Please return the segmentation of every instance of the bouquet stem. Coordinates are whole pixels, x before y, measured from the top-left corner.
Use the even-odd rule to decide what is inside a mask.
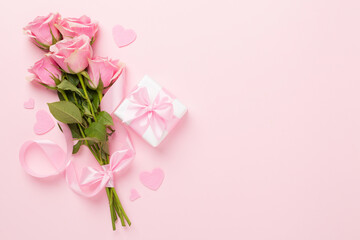
[[[107,187],[109,188],[106,188],[107,195],[109,200],[110,210],[112,220],[112,224],[113,230],[116,230],[115,223],[118,217],[120,218],[121,224],[121,225],[125,227],[127,222],[128,226],[131,226],[131,222],[125,212],[120,201],[115,189],[111,187],[112,188]],[[125,222],[126,220],[126,224]]]
[[[116,230],[116,226],[115,224],[118,218],[120,219],[122,227],[126,227],[126,223],[130,226],[131,226],[131,222],[126,213],[122,205],[114,187],[106,187],[106,191],[108,198],[112,223],[112,227],[114,231]],[[100,165],[105,165],[109,163],[109,156],[105,153],[101,154],[101,149],[99,146],[95,147],[91,150],[90,146],[88,146],[89,148],[92,152],[94,156],[98,161]],[[103,156],[107,156],[103,159],[97,156]],[[100,151],[99,155],[97,153],[96,155],[98,149]]]
[[[110,115],[101,111],[99,106],[102,99],[102,88],[94,90],[88,88],[81,73],[75,74],[64,74],[62,82],[66,80],[70,82],[70,80],[75,81],[75,87],[81,92],[72,92],[66,89],[67,90],[58,89],[60,99],[75,104],[79,109],[83,110],[83,120],[81,123],[73,124],[68,124],[71,130],[75,139],[77,138],[79,142],[77,148],[73,150],[73,154],[77,152],[81,145],[86,145],[100,165],[104,165],[109,164],[108,136],[110,136],[114,130],[110,127],[113,123]],[[126,214],[114,187],[106,187],[106,192],[108,197],[113,230],[117,230],[115,224],[118,218],[121,220],[121,225],[125,227],[126,223],[130,226],[131,222]],[[111,133],[106,132],[109,129]],[[77,77],[78,83],[76,80]]]

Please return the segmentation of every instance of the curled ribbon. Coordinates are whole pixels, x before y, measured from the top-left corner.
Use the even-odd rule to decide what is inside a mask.
[[[113,176],[116,173],[120,173],[131,162],[135,155],[135,152],[130,144],[122,150],[117,151],[112,154],[110,158],[110,163],[106,165],[103,165],[101,170],[99,170],[89,167],[83,169],[79,180],[74,164],[71,160],[72,150],[72,137],[70,129],[67,125],[60,123],[62,129],[66,140],[67,146],[66,152],[58,145],[53,142],[47,140],[29,141],[23,144],[21,148],[19,157],[21,165],[28,174],[38,178],[46,178],[52,176],[58,175],[65,171],[66,181],[71,189],[81,195],[87,197],[92,197],[98,194],[103,189],[106,187],[114,187]],[[55,168],[55,172],[45,174],[34,171],[27,163],[27,152],[34,147],[40,147],[46,158]],[[130,143],[129,139],[126,143]]]
[[[67,152],[64,152],[62,148],[58,145],[51,141],[47,140],[33,140],[25,142],[22,146],[20,150],[19,157],[20,163],[25,171],[30,175],[39,178],[45,178],[61,174],[69,165],[71,157],[72,145],[72,141],[70,129],[66,125],[62,124],[62,127],[66,141],[67,145]],[[31,168],[29,166],[26,160],[26,154],[30,149],[39,147],[56,171],[48,173],[41,173],[37,172]]]
[[[86,197],[91,197],[97,195],[100,191],[106,187],[114,187],[114,183],[113,178],[114,174],[122,172],[127,165],[131,162],[135,155],[135,152],[128,134],[126,130],[125,130],[122,141],[123,146],[120,150],[113,153],[110,158],[110,163],[106,165],[103,165],[101,171],[90,167],[83,168],[79,181],[78,175],[72,160],[73,141],[71,132],[67,124],[59,123],[64,135],[66,143],[66,152],[60,146],[53,142],[48,140],[33,140],[25,142],[20,149],[19,156],[20,163],[27,174],[39,178],[45,178],[58,175],[65,172],[66,180],[70,188],[77,193]],[[124,75],[125,69],[123,69],[122,74],[105,95],[102,102],[101,108],[111,114],[119,104],[123,97],[124,81],[125,80]],[[29,166],[27,162],[27,152],[32,149],[38,147],[42,151],[47,159],[55,169],[53,172],[45,173],[41,173],[36,171]]]
[[[145,87],[141,87],[136,90],[128,97],[130,104],[127,110],[127,116],[122,119],[124,123],[129,121],[136,122],[141,128],[146,130],[150,126],[158,139],[160,139],[164,133],[167,128],[167,121],[173,117],[173,110],[172,99],[161,89],[152,102],[151,100],[148,91]]]

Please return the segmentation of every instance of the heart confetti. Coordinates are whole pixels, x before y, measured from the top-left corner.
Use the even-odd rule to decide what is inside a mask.
[[[138,194],[137,190],[133,189],[131,189],[130,198],[129,196],[130,201],[134,201],[139,198],[141,197],[139,193]]]
[[[55,125],[54,121],[50,115],[45,111],[43,110],[39,110],[36,115],[36,116],[37,121],[34,126],[34,130],[35,134],[40,135],[44,134],[48,132],[52,129],[53,129]]]
[[[161,168],[156,168],[150,173],[148,172],[144,172],[140,173],[140,181],[141,181],[143,185],[152,190],[156,191],[161,185],[164,179],[164,173]]]
[[[114,40],[116,44],[119,48],[124,47],[130,44],[135,41],[136,37],[136,33],[131,29],[126,29],[123,27],[119,25],[115,25],[117,26],[114,26],[112,31]]]
[[[35,104],[35,102],[33,98],[31,98],[27,101],[23,103],[25,104],[23,105],[25,109],[33,109]]]

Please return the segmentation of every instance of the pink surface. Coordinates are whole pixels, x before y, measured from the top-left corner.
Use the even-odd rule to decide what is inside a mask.
[[[2,163],[0,170],[0,239],[144,239],[148,240],[193,239],[300,240],[309,239],[320,240],[360,240],[360,150],[360,101],[359,42],[360,2],[351,0],[339,1],[308,0],[302,1],[259,0],[251,1],[226,0],[222,1],[189,0],[177,1],[83,1],[14,1],[0,2],[1,38],[0,42],[2,87],[1,149]],[[49,139],[65,145],[60,132],[54,130],[42,136],[36,136],[33,132],[36,110],[47,109],[46,103],[58,99],[55,94],[26,81],[27,69],[44,54],[32,45],[22,33],[22,28],[37,15],[45,15],[51,11],[58,11],[64,16],[78,17],[85,13],[101,24],[95,48],[98,55],[118,58],[127,64],[128,91],[147,73],[174,93],[189,108],[189,112],[172,134],[156,150],[131,131],[137,155],[131,167],[123,174],[116,177],[116,189],[133,224],[130,229],[111,230],[110,215],[105,192],[90,200],[73,193],[60,177],[45,181],[32,178],[23,171],[18,160],[18,152],[21,145],[28,139]],[[144,187],[138,179],[140,172],[160,166],[167,176],[158,191],[154,192]],[[137,30],[138,39],[127,47],[119,49],[114,43],[111,29],[117,23]],[[35,111],[24,110],[23,103],[31,97],[36,101]],[[132,187],[141,192],[142,197],[133,202],[128,199]],[[81,147],[80,156],[88,156],[88,151]]]

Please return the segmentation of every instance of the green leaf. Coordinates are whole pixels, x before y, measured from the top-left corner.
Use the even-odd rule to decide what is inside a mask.
[[[68,63],[67,65],[68,71],[72,74],[76,74],[70,67]]]
[[[108,142],[103,142],[101,145],[101,147],[102,153],[106,153],[104,154],[110,155]]]
[[[88,116],[92,116],[92,115],[88,107],[87,102],[82,102],[82,106],[84,110],[84,114]]]
[[[56,85],[59,85],[61,83],[60,79],[56,78],[55,75],[52,74],[51,78],[53,79]]]
[[[76,95],[75,94],[75,92],[68,91],[64,91],[68,98],[68,102],[69,101],[73,103],[79,108],[81,112],[83,112],[81,107],[77,102],[75,99]],[[75,95],[75,97],[73,96]]]
[[[90,79],[89,75],[87,71],[82,71],[81,74],[83,76],[87,79]]]
[[[57,123],[58,126],[61,132],[63,132],[63,130],[59,123]]]
[[[89,89],[87,89],[87,93],[90,100],[93,101],[93,100],[95,96],[95,92],[93,90]]]
[[[75,154],[79,151],[80,147],[85,143],[83,141],[78,141],[73,147],[72,155],[73,154]]]
[[[75,86],[77,86],[79,84],[79,80],[76,74],[71,74],[67,73],[66,75],[66,79],[70,82]]]
[[[95,37],[92,37],[90,42],[90,46],[91,44],[92,46],[95,41]]]
[[[68,124],[69,127],[71,131],[72,135],[72,136],[74,139],[81,138],[82,136],[78,126],[78,124]]]
[[[52,45],[54,45],[57,41],[57,40],[54,36],[52,31],[51,28],[50,24],[47,25],[49,25],[50,33],[52,37]]]
[[[97,108],[98,109],[100,104],[100,100],[98,94],[96,90],[88,89],[87,88],[87,92],[90,100],[93,106],[95,111],[97,112]]]
[[[88,74],[88,73],[83,71],[82,73],[86,73],[81,75],[83,75],[85,79],[84,80],[85,84],[87,87],[88,88],[92,90],[96,90],[97,89],[93,87],[90,83],[93,83]],[[88,77],[85,77],[86,76]]]
[[[42,43],[36,39],[34,39],[35,43],[35,45],[36,45],[40,48],[44,50],[48,50],[50,46]]]
[[[65,101],[64,96],[58,91],[57,90],[57,94],[60,100],[61,101]]]
[[[105,126],[109,126],[113,125],[113,121],[111,115],[108,113],[104,111],[102,111],[98,113],[96,119],[97,117],[98,122],[99,122],[105,125]]]
[[[104,85],[101,79],[101,75],[100,77],[98,87],[97,86],[97,91],[102,93],[103,89],[104,89]]]
[[[67,124],[74,123],[81,123],[82,121],[82,116],[80,111],[78,107],[73,103],[65,101],[60,101],[58,102],[48,103],[48,106],[50,111],[55,118],[59,121]]]
[[[67,80],[63,80],[57,87],[62,90],[67,90],[72,91],[76,93],[83,98],[85,98],[85,97],[79,89],[69,81]]]
[[[90,137],[84,137],[86,138],[80,137],[82,138],[76,138],[73,140],[89,141],[89,144],[92,145],[92,143],[90,143],[90,141],[98,143],[100,141],[98,139]]]
[[[100,100],[98,95],[97,92],[94,96],[92,103],[94,107],[94,110],[97,111],[100,105]]]
[[[52,87],[47,85],[43,83],[38,82],[38,83],[47,88],[52,90],[56,90],[56,87]]]
[[[107,136],[106,127],[105,125],[99,122],[94,122],[90,124],[88,128],[85,129],[85,134],[87,137],[94,138],[101,142],[101,141],[105,141]]]

